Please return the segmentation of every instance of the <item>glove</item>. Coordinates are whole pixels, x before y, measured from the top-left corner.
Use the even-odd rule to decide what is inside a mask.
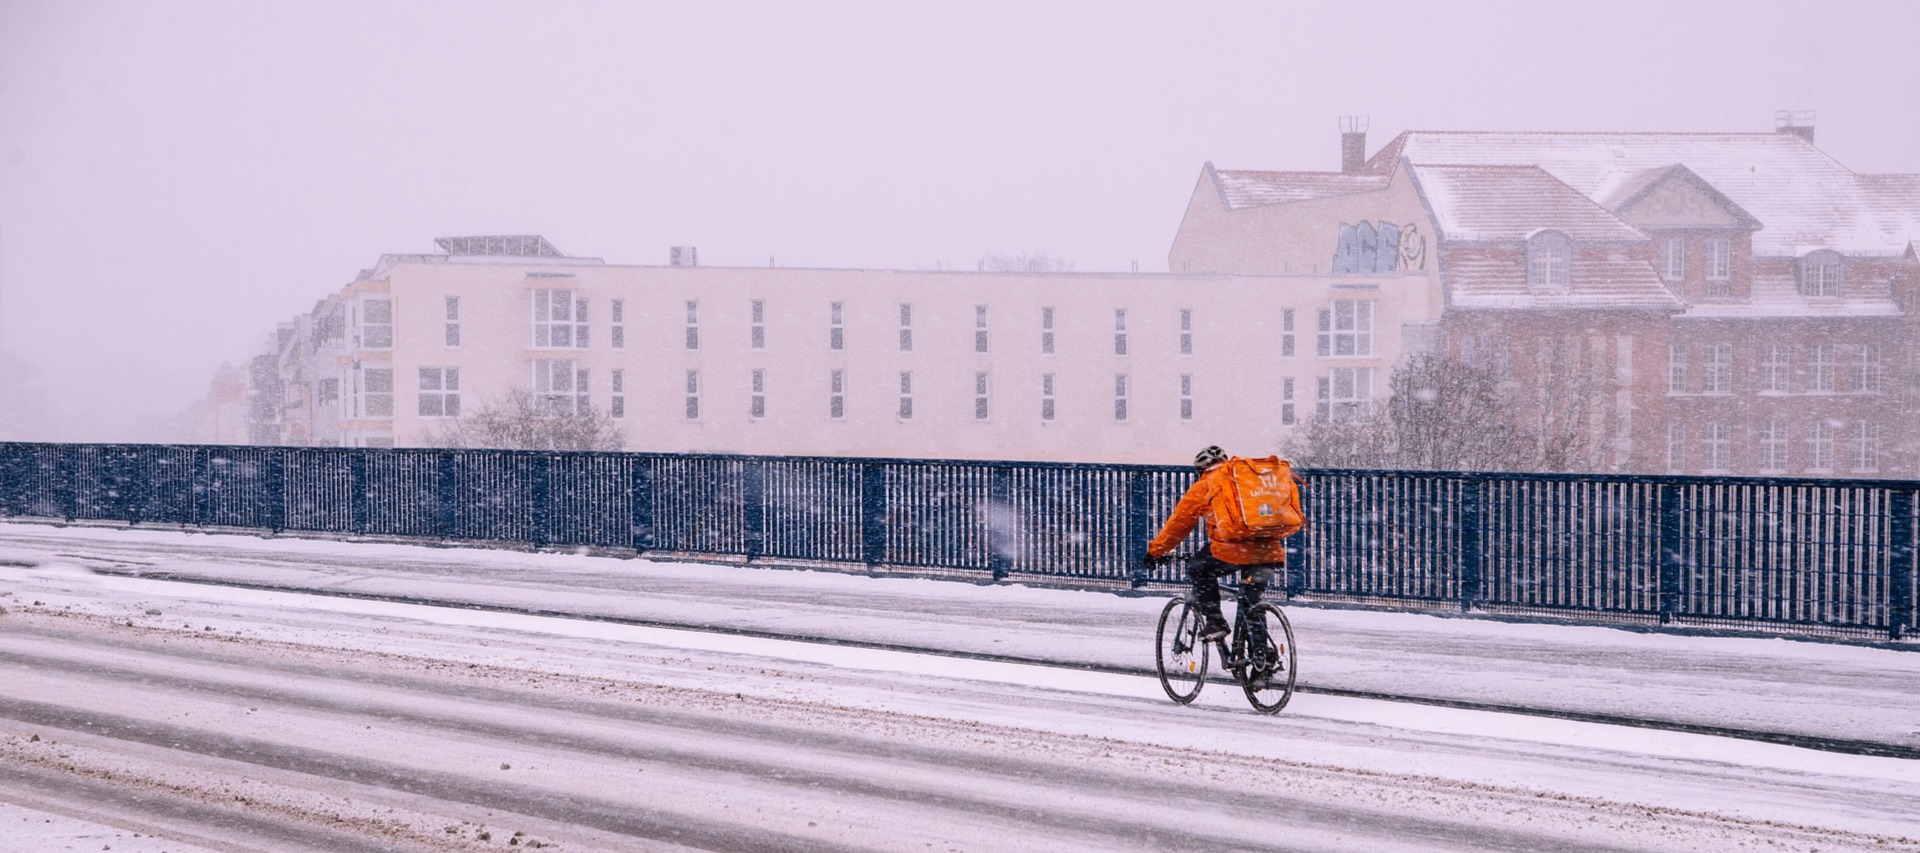
[[[1157,557],[1149,553],[1143,555],[1142,561],[1145,567],[1150,570],[1164,566],[1172,560],[1171,555]]]

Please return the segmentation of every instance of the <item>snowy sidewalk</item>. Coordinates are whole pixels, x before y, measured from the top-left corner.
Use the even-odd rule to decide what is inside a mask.
[[[85,567],[382,596],[403,596],[658,622],[908,645],[1108,666],[1151,668],[1153,626],[1165,598],[923,579],[877,578],[831,572],[681,563],[580,555],[27,524],[0,524],[0,565],[72,564]],[[1318,607],[1302,600],[1286,607],[1296,629],[1303,687],[1410,695],[1449,701],[1520,705],[1568,712],[1649,718],[1687,725],[1736,728],[1920,748],[1920,648],[1904,650],[1789,640],[1671,635],[1616,629]]]

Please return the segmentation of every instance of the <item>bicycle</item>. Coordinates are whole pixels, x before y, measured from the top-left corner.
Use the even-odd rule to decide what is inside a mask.
[[[1283,611],[1265,600],[1249,607],[1245,592],[1252,579],[1243,574],[1235,592],[1235,612],[1229,637],[1213,641],[1211,645],[1218,648],[1222,665],[1229,671],[1257,712],[1276,714],[1288,703],[1294,691],[1297,665],[1293,631]],[[1162,611],[1156,632],[1156,664],[1162,688],[1173,701],[1183,705],[1193,702],[1207,682],[1211,648],[1198,637],[1205,620],[1192,592],[1168,602]],[[1251,643],[1252,624],[1263,626],[1263,644]]]

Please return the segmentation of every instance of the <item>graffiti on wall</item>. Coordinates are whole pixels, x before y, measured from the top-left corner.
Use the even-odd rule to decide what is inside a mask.
[[[1410,223],[1403,226],[1383,221],[1377,224],[1364,220],[1357,224],[1341,223],[1338,242],[1332,268],[1334,273],[1378,273],[1426,269],[1427,240],[1416,224]]]

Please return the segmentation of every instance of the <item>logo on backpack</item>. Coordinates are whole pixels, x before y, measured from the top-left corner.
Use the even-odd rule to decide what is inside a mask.
[[[1231,458],[1226,464],[1226,487],[1215,494],[1212,503],[1212,529],[1208,532],[1211,538],[1229,542],[1262,539],[1281,539],[1298,532],[1304,525],[1304,516],[1301,509],[1298,484],[1289,463],[1274,456],[1261,459]]]

